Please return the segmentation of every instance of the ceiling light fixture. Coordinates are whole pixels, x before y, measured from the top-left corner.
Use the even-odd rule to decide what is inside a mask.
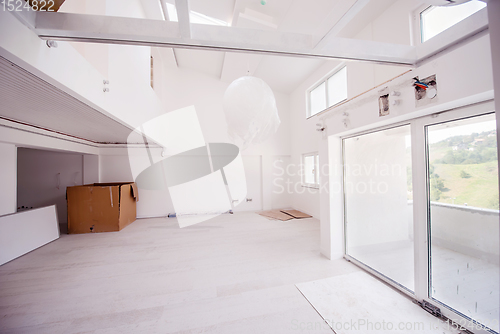
[[[280,120],[277,109],[275,97],[271,88],[262,79],[247,75],[235,80],[228,87],[225,92],[223,99],[223,107],[228,127],[228,134],[235,144],[242,150],[246,148],[252,143],[259,143],[264,141],[276,132],[280,124]]]

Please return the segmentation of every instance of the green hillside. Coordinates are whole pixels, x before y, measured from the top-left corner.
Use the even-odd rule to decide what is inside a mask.
[[[439,175],[445,185],[438,202],[462,205],[466,204],[470,206],[492,209],[498,209],[499,204],[498,183],[498,168],[496,160],[488,163],[463,165],[455,164],[434,164],[435,169],[435,173]],[[461,171],[465,171],[471,177],[461,177]]]
[[[445,203],[478,207],[498,210],[499,206],[497,153],[495,131],[462,136],[455,136],[431,145],[429,152],[431,164],[431,196],[433,201]]]

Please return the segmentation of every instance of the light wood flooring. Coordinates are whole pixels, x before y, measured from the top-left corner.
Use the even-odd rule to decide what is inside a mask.
[[[179,229],[175,219],[139,219],[121,232],[77,235],[63,235],[57,240],[0,267],[0,333],[233,333],[307,333],[307,323],[322,322],[321,318],[294,285],[360,270],[344,260],[330,261],[319,254],[319,222],[313,218],[283,222],[270,220],[250,212],[223,215],[195,226]],[[332,333],[330,329],[324,328],[313,333]]]

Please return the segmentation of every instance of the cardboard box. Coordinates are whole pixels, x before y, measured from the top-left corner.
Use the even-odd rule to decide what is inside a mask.
[[[68,222],[68,233],[72,234],[79,233],[104,232],[119,231],[136,220],[136,201],[138,201],[138,192],[135,182],[128,183],[96,183],[87,185],[68,187],[67,192]]]

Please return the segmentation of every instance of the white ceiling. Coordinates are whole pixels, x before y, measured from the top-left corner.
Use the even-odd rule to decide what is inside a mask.
[[[205,50],[181,49],[176,49],[174,50],[177,61],[179,67],[189,68],[195,70],[213,77],[220,78],[224,60],[224,52],[209,51]]]
[[[54,86],[2,57],[0,57],[0,119],[9,120],[9,124],[19,126],[23,124],[31,125],[52,132],[82,139],[96,143],[127,143],[127,139],[132,130],[77,99],[60,90]],[[142,143],[142,138],[135,136],[134,143]]]
[[[315,50],[321,55],[331,44],[332,39],[337,37],[354,38],[372,21],[398,1],[407,1],[417,6],[422,0],[258,0],[140,0],[147,19],[158,20],[169,19],[166,4],[179,5],[178,15],[188,17],[186,9],[226,22],[229,27],[217,30],[209,29],[208,26],[200,25],[183,26],[181,35],[185,38],[193,36],[190,32],[197,30],[199,38],[215,39],[233,27],[244,29],[254,29],[260,33],[244,35],[248,44],[252,46],[252,38],[263,38],[262,32],[268,31],[285,45],[300,48],[297,43],[313,44]],[[294,91],[301,82],[326,62],[326,58],[291,58],[287,56],[276,56],[263,53],[259,54],[234,53],[230,51],[214,51],[195,49],[176,48],[173,52],[178,67],[190,69],[229,83],[237,78],[249,73],[265,80],[274,90],[288,94]],[[60,11],[77,12],[83,10],[76,8],[80,0],[66,0]],[[300,34],[301,38],[310,36],[310,40],[295,39],[291,34]],[[207,35],[199,35],[200,30]],[[355,49],[360,46],[356,44]]]
[[[266,4],[262,5],[260,0],[218,0],[214,1],[200,0],[189,0],[189,9],[217,19],[223,20],[236,27],[293,33],[310,34],[319,42],[346,14],[356,2],[356,0],[316,0],[312,1],[294,0],[267,0]],[[288,94],[292,92],[305,79],[327,61],[332,61],[318,58],[303,58],[227,52],[183,49],[175,49],[175,55],[179,67],[192,69],[229,83],[247,73],[259,77],[268,83],[273,90]],[[353,37],[366,26],[367,22],[378,16],[397,0],[370,0],[353,19],[343,23],[342,27],[334,35],[342,37]],[[149,18],[159,18],[155,13],[147,12]],[[169,3],[175,4],[175,0],[164,0]],[[157,0],[142,0],[144,3]]]
[[[312,42],[320,52],[330,38],[340,37],[353,38],[372,21],[398,0],[266,0],[264,6],[261,0],[140,0],[147,19],[162,20],[169,17],[165,12],[167,3],[172,5],[188,3],[189,10],[220,20],[227,22],[229,26],[234,27],[307,36],[312,36]],[[297,58],[259,54],[252,54],[177,48],[173,52],[177,66],[197,71],[228,83],[248,73],[263,79],[276,91],[288,94],[294,91],[300,83],[327,61],[323,58]],[[78,10],[70,8],[80,0],[66,0],[61,11],[74,12]],[[400,0],[419,4],[423,0]]]
[[[326,60],[310,58],[287,57],[273,56],[264,56],[254,74],[257,77],[261,78],[271,87],[279,92],[290,93],[307,78],[310,74],[318,69]]]

